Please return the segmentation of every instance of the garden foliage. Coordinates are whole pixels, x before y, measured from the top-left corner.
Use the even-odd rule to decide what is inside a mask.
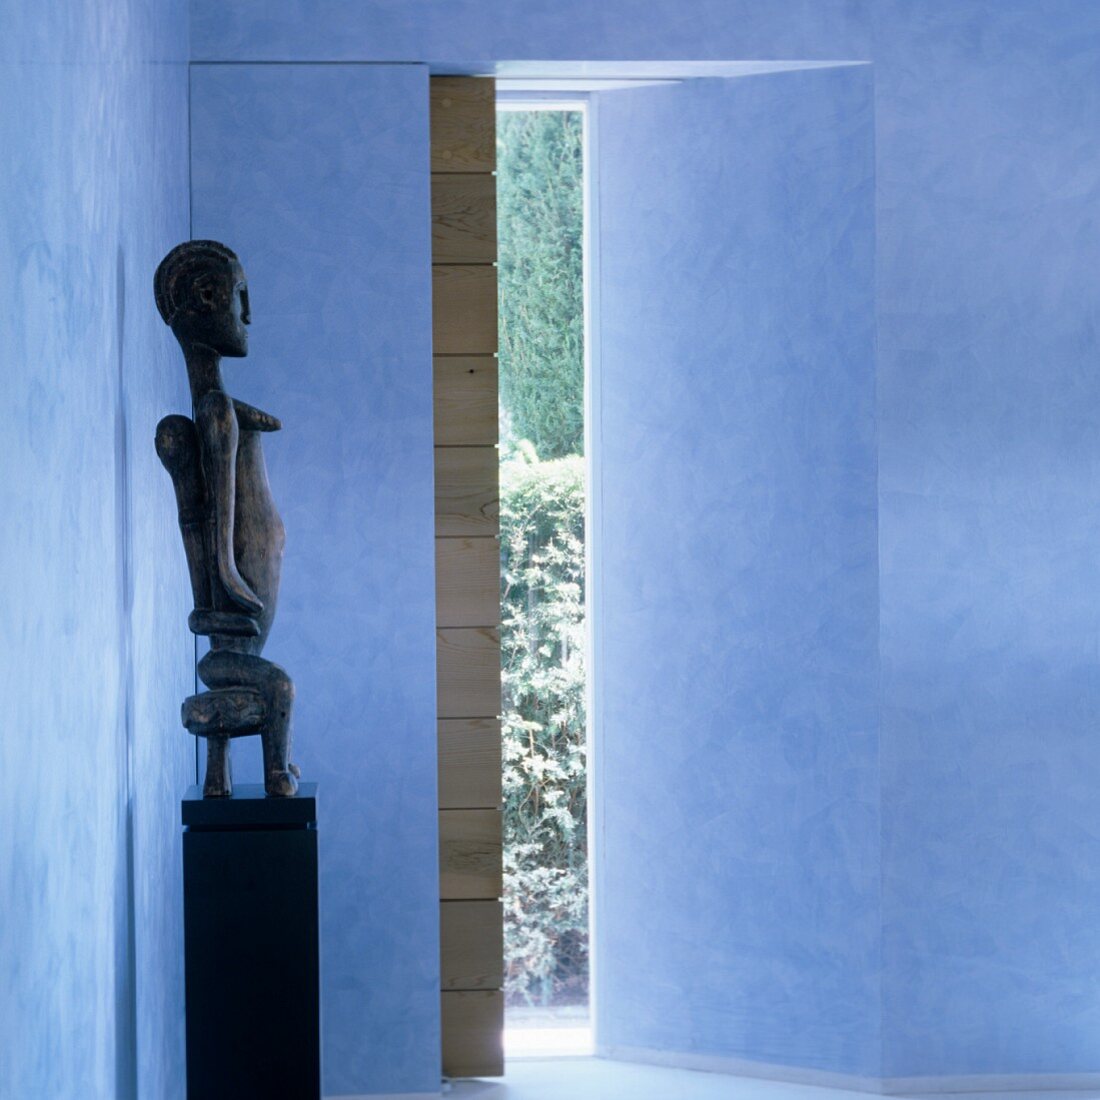
[[[588,922],[584,633],[584,463],[580,455],[539,462],[530,446],[521,445],[501,468],[501,527],[503,578],[504,788],[506,991],[512,1003],[560,1004],[586,1001]]]
[[[502,112],[498,117],[498,199],[500,317],[498,322],[503,437],[530,440],[542,460],[583,452],[583,259],[582,123],[579,113],[566,111]]]
[[[586,1003],[588,983],[588,910],[584,634],[583,286],[582,277],[583,214],[581,120],[576,112],[534,111],[498,115],[498,189],[500,320],[501,438],[502,651],[504,695],[504,888],[506,993],[511,1004]]]

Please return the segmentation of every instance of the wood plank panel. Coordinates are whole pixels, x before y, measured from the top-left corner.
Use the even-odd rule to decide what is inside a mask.
[[[500,1076],[504,1075],[503,1034],[504,1004],[503,991],[447,991],[442,994],[443,1073],[449,1077]]]
[[[500,549],[498,540],[493,537],[472,538],[441,538],[436,540],[436,621],[438,627],[483,626],[497,626],[500,622]]]
[[[498,363],[494,356],[438,356],[433,359],[435,440],[437,446],[497,445],[498,440]]]
[[[499,529],[499,457],[495,447],[437,447],[435,451],[436,536],[443,537],[497,536]]]
[[[449,1076],[490,1076],[503,1074],[503,968],[501,793],[499,500],[497,318],[495,142],[495,86],[493,80],[462,77],[431,79],[431,127],[433,286],[433,390],[436,455],[437,645],[443,1069]]]
[[[435,175],[431,182],[432,208],[432,261],[437,264],[494,264],[497,258],[496,185],[495,176],[482,174]]]
[[[495,267],[488,265],[456,265],[433,265],[433,346],[435,354],[495,354],[498,346],[497,317],[497,280]]]
[[[475,808],[500,808],[502,796],[502,749],[500,720],[493,718],[467,718],[463,719],[443,719],[438,722],[438,785],[440,809]]]
[[[432,173],[475,172],[490,173],[496,167],[495,81],[464,77],[433,77],[430,82],[430,131],[431,169]]]
[[[499,989],[503,984],[503,960],[501,954],[501,944],[503,936],[503,906],[497,900],[475,900],[471,901],[446,901],[441,903],[440,921],[442,986],[444,990]]]
[[[438,718],[487,718],[500,716],[501,708],[501,676],[499,631],[495,629],[467,628],[437,629],[437,670]]]
[[[439,811],[440,888],[442,900],[497,899],[502,893],[502,834],[501,811],[497,809],[457,809]]]

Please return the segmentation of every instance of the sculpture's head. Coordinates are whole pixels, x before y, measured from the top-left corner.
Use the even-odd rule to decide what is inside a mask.
[[[224,356],[244,357],[248,349],[247,328],[250,318],[247,284],[238,258],[229,248],[215,241],[191,240],[176,246],[162,260],[155,273],[154,286],[157,309],[185,350],[199,346],[206,347]]]

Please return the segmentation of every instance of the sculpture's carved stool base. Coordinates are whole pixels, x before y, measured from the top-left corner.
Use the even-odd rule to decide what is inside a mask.
[[[223,648],[211,650],[198,664],[199,677],[212,690],[189,697],[182,706],[182,723],[191,733],[208,738],[207,770],[204,790],[206,798],[229,797],[232,792],[228,744],[229,738],[258,733],[262,742],[265,788],[269,796],[290,797],[297,792],[299,771],[290,761],[290,720],[294,694],[293,682],[281,667],[256,655]]]
[[[202,693],[188,697],[182,705],[182,724],[192,734],[205,737],[233,737],[253,734],[262,729],[267,713],[262,695],[255,689],[244,687],[231,687]]]

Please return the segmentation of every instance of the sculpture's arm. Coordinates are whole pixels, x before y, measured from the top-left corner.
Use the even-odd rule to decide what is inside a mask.
[[[262,602],[239,574],[235,560],[234,543],[237,452],[239,431],[233,400],[222,391],[213,391],[204,396],[196,409],[195,418],[199,434],[203,473],[208,493],[213,502],[213,544],[218,576],[226,593],[233,602],[252,615],[260,613],[263,608]]]
[[[172,478],[176,496],[179,522],[193,591],[194,605],[198,609],[211,607],[211,594],[204,552],[203,524],[204,514],[204,490],[201,466],[199,441],[195,424],[187,417],[180,415],[169,415],[162,419],[157,427],[155,439],[157,454]]]
[[[239,426],[243,429],[264,432],[271,432],[281,430],[282,425],[280,420],[271,414],[263,411],[236,399],[232,400],[237,413]]]

